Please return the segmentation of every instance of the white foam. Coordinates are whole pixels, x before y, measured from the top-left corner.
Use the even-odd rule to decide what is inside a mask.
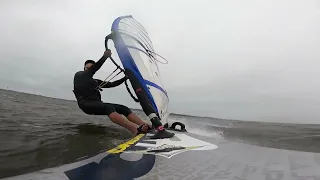
[[[191,133],[202,136],[214,138],[221,138],[223,133],[222,131],[215,131],[212,129],[208,129],[205,127],[210,126],[219,126],[212,123],[208,124],[208,123],[204,121],[203,122],[204,118],[195,118],[197,119],[193,121],[193,120],[188,119],[188,117],[178,116],[169,116],[168,120],[169,124],[170,125],[175,122],[179,122],[183,123],[186,127],[186,130]]]
[[[192,128],[190,129],[191,128],[187,129],[188,132],[199,135],[209,137],[219,138],[222,137],[222,132],[220,131],[208,131],[204,129],[198,128]]]

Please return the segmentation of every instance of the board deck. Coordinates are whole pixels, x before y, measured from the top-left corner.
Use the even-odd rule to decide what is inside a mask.
[[[2,180],[39,180],[43,179],[50,180],[76,180],[135,179],[189,179],[187,180],[202,179],[255,180],[320,180],[320,155],[316,153],[301,152],[269,148],[232,142],[221,139],[211,138],[185,132],[176,132],[176,137],[169,139],[150,140],[151,133],[145,135],[141,134],[126,142],[114,148],[93,157],[84,160],[54,168],[47,169],[36,172],[8,178]]]

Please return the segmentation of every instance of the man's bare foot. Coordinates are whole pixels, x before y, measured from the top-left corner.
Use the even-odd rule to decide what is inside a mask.
[[[141,125],[137,128],[138,133],[146,133],[153,128],[148,124],[146,123]]]
[[[152,129],[152,126],[146,123],[142,126],[142,131],[145,132],[147,132]]]

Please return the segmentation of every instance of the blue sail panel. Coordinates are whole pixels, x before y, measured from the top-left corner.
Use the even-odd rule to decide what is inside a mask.
[[[114,33],[114,42],[117,52],[125,70],[125,72],[129,79],[144,111],[148,116],[153,113],[157,114],[162,120],[168,113],[169,98],[161,79],[156,57],[149,52],[155,52],[153,45],[147,32],[144,27],[131,16],[121,16],[114,20],[111,31]]]

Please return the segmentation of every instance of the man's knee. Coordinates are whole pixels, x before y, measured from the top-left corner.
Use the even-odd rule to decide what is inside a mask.
[[[116,113],[115,109],[114,108],[110,106],[106,106],[104,110],[106,115],[109,116],[114,113]]]
[[[117,105],[116,110],[115,108],[116,112],[119,112],[117,113],[122,114],[127,117],[127,116],[131,114],[132,112],[129,108],[123,105]]]
[[[80,105],[80,109],[85,113],[89,115],[90,115],[94,114],[92,110],[92,109],[84,107],[81,107]]]
[[[112,105],[111,107],[110,105],[99,102],[93,102],[89,101],[84,103],[79,106],[81,110],[87,114],[92,115],[108,115],[108,117],[111,113],[115,112],[115,110]]]
[[[112,121],[115,117],[116,118],[120,115],[118,113],[114,111],[115,112],[111,112],[111,113],[107,115]]]

